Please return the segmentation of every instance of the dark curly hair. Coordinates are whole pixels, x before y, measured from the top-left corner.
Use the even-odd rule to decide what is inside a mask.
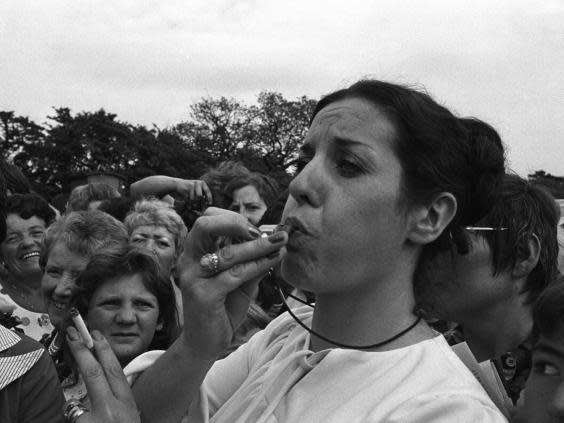
[[[40,218],[45,222],[45,226],[49,226],[54,221],[56,216],[54,211],[42,197],[36,194],[14,194],[7,197],[5,207],[6,215],[15,214],[24,219],[28,219],[34,216]]]

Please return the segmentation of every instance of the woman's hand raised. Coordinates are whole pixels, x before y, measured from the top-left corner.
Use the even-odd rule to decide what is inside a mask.
[[[67,340],[70,350],[76,361],[79,371],[83,378],[88,392],[88,396],[91,404],[91,409],[80,415],[74,422],[81,423],[136,423],[141,421],[139,412],[135,403],[133,395],[120,365],[108,342],[99,331],[93,331],[94,353],[87,348],[78,331],[73,327],[68,327],[67,332]]]
[[[177,178],[179,179],[175,179],[176,183],[176,191],[181,195],[191,201],[195,201],[203,197],[207,200],[207,204],[211,204],[213,200],[212,193],[205,181],[201,180],[191,180],[183,179]]]
[[[179,278],[183,296],[184,318],[185,323],[182,335],[186,344],[193,354],[202,359],[213,359],[229,345],[235,330],[243,320],[252,298],[256,296],[260,279],[281,260],[288,237],[285,232],[279,232],[263,238],[258,230],[248,222],[246,218],[237,213],[215,208],[208,208],[203,216],[198,219],[191,230],[185,245],[184,252],[178,263]],[[225,240],[238,240],[231,242]]]

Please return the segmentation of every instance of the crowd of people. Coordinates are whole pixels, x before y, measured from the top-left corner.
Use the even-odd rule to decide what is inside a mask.
[[[269,176],[250,170],[238,162],[223,162],[194,181],[156,174],[130,184],[127,196],[107,184],[91,183],[74,188],[60,211],[35,192],[16,167],[0,162],[0,422],[175,422],[564,422],[564,279],[559,268],[559,208],[549,193],[507,169],[504,144],[494,127],[478,119],[456,115],[421,90],[376,80],[363,80],[323,97],[317,104],[300,151],[296,174],[286,189]]]

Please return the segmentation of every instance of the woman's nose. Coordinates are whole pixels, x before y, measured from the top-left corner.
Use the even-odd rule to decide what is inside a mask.
[[[74,278],[67,276],[63,276],[58,282],[54,290],[54,294],[60,297],[68,297],[72,295],[75,284],[74,283]]]
[[[155,252],[157,251],[157,246],[155,240],[151,239],[147,239],[144,246],[148,251]]]
[[[250,220],[250,214],[248,210],[243,208],[240,208],[239,213],[240,214],[246,218],[248,220]]]
[[[24,234],[21,240],[21,246],[24,247],[29,247],[35,245],[36,239],[35,239],[31,236],[28,234]]]
[[[289,185],[289,194],[295,199],[298,204],[306,203],[314,207],[319,206],[320,204],[320,183],[322,179],[320,169],[321,164],[313,158],[296,176]]]
[[[130,324],[135,323],[136,319],[135,313],[133,309],[130,307],[122,307],[117,314],[116,319],[117,322],[121,324]]]

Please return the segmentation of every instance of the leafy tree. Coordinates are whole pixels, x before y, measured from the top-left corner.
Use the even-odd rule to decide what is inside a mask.
[[[315,101],[304,97],[288,101],[280,93],[264,91],[258,95],[257,104],[249,106],[228,98],[205,98],[191,106],[188,120],[172,127],[163,129],[132,125],[118,120],[116,115],[102,110],[72,114],[69,108],[55,108],[47,123],[41,126],[11,111],[0,112],[0,141],[3,157],[19,166],[40,193],[50,197],[61,192],[68,192],[72,178],[81,174],[95,172],[110,172],[120,174],[128,183],[153,174],[162,174],[190,179],[198,178],[210,168],[225,160],[239,160],[250,169],[275,176],[283,186],[289,180],[297,154],[298,146],[304,138]]]
[[[205,172],[208,166],[206,160],[206,156],[186,145],[184,141],[180,135],[170,129],[160,129],[156,127],[150,131],[143,127],[137,127],[135,136],[136,144],[136,164],[131,170],[129,174],[129,181],[132,182],[147,176],[156,174],[160,174],[188,179],[196,179]]]
[[[253,118],[246,107],[234,99],[229,99],[223,97],[219,99],[205,98],[190,107],[190,120],[179,124],[173,130],[182,137],[187,147],[199,152],[204,160],[210,163],[217,163],[237,157],[238,150],[243,149],[249,143]]]
[[[29,119],[28,117],[20,116],[16,116],[13,111],[0,111],[0,142],[3,159],[8,159],[14,156],[17,152],[34,144],[44,137],[44,132],[42,127]]]
[[[304,96],[294,101],[286,100],[280,93],[264,91],[258,95],[258,106],[251,108],[251,113],[255,115],[255,128],[253,147],[261,157],[268,172],[277,169],[287,171],[296,163],[299,145],[303,142],[316,101]]]
[[[51,197],[59,192],[69,192],[71,179],[78,175],[95,172],[110,172],[120,174],[129,183],[148,175],[160,173],[175,176],[195,178],[202,167],[196,168],[194,172],[187,171],[195,160],[194,155],[185,147],[182,139],[177,135],[167,130],[162,131],[157,128],[149,130],[143,126],[134,126],[117,120],[115,114],[108,113],[102,109],[95,112],[84,112],[73,115],[69,108],[56,108],[53,116],[48,117],[49,121],[45,128],[41,128],[41,135],[31,140],[13,137],[8,140],[14,161],[35,184],[39,192]]]
[[[186,146],[202,155],[201,159],[211,167],[224,160],[239,160],[252,170],[258,171],[288,179],[297,156],[298,145],[302,142],[308,127],[309,119],[316,102],[304,96],[295,100],[287,100],[280,93],[264,91],[259,94],[257,104],[249,106],[242,104],[236,100],[223,97],[219,99],[204,98],[202,101],[191,106],[189,120],[181,123],[172,128],[185,142]]]
[[[91,172],[114,172],[118,173],[134,165],[134,152],[131,148],[131,131],[130,126],[115,119],[116,115],[107,113],[102,109],[96,112],[83,112],[73,116],[68,108],[57,108],[54,115],[47,117],[50,121],[45,129],[45,136],[26,147],[15,155],[13,161],[33,180],[41,184],[43,188],[43,193],[49,196],[62,191],[68,191],[70,181],[74,175]]]

